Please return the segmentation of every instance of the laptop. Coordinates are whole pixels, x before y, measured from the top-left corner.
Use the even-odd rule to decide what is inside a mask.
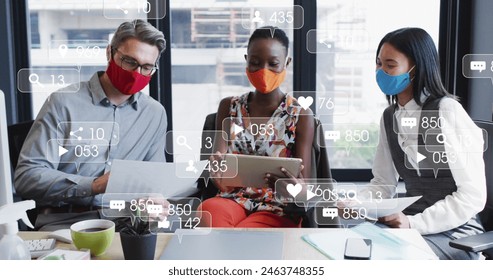
[[[283,242],[284,234],[281,232],[275,232],[232,230],[213,230],[206,234],[192,235],[194,230],[191,230],[183,235],[181,242],[175,234],[165,248],[160,258],[162,260],[281,260],[283,251]]]

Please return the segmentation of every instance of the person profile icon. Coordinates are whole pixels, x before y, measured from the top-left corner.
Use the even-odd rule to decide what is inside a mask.
[[[256,10],[254,13],[254,18],[252,20],[253,23],[258,23],[262,24],[264,21],[260,16],[260,11]]]
[[[193,160],[189,160],[188,163],[188,165],[185,170],[187,172],[192,172],[197,173],[198,171],[195,166],[194,163],[194,161]]]

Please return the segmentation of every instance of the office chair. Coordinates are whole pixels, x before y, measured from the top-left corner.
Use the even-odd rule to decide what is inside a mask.
[[[24,142],[35,120],[30,121],[22,122],[8,126],[8,140],[9,144],[10,156],[11,165],[13,170],[17,167],[18,159]]]
[[[28,121],[19,123],[8,126],[8,132],[9,152],[11,167],[14,172],[17,166],[20,153],[25,140],[35,120]],[[29,219],[33,225],[36,220],[37,216],[37,209],[32,209],[27,211]],[[14,193],[14,201],[20,201],[23,199]],[[20,224],[22,230],[31,230],[22,223],[18,223]]]
[[[493,122],[481,121],[475,121],[476,125],[487,131],[487,142],[485,139],[485,144],[487,148],[484,154],[484,158],[486,173],[487,197],[487,201],[484,209],[479,214],[480,219],[485,230],[485,233],[462,238],[449,242],[450,246],[459,249],[471,252],[482,252],[486,259],[491,260],[493,259],[493,171],[492,173],[493,165]]]
[[[312,152],[311,159],[312,157],[311,171],[312,177],[320,179],[328,179],[332,178],[327,151],[323,144],[325,142],[322,124],[318,118],[314,118],[315,124],[315,131],[312,146]],[[317,227],[314,217],[314,207],[306,211],[304,207],[300,207],[291,202],[285,207],[284,211],[287,213],[299,215],[303,217],[302,224],[303,227]],[[203,178],[199,178],[198,187],[200,191],[202,201],[215,196],[218,192],[217,188],[211,180],[206,184]],[[216,113],[212,113],[207,116],[204,123],[203,131],[208,131],[215,130]],[[207,160],[209,155],[212,153],[212,148],[208,149],[205,147],[201,147],[201,160]],[[203,132],[202,137],[204,140],[205,136]]]

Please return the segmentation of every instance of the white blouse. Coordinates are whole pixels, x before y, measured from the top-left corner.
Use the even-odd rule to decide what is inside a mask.
[[[421,213],[408,217],[411,228],[415,228],[422,234],[431,234],[446,231],[457,227],[467,222],[475,215],[484,208],[486,201],[486,186],[485,169],[483,157],[483,139],[482,130],[477,127],[460,104],[452,98],[442,98],[439,104],[439,116],[444,119],[441,125],[442,133],[446,136],[439,141],[444,141],[445,151],[448,155],[457,154],[457,161],[449,161],[449,167],[457,186],[457,190],[426,209]],[[372,171],[374,177],[371,181],[368,188],[362,191],[361,195],[365,197],[365,193],[380,191],[384,198],[390,198],[394,196],[399,176],[394,166],[382,117],[380,121],[380,136]],[[399,132],[398,137],[399,145],[406,154],[412,166],[416,169],[417,165],[417,152],[418,126],[404,127],[398,122]],[[421,108],[413,99],[404,106],[399,105],[396,114],[397,119],[404,117],[415,117],[419,120]]]

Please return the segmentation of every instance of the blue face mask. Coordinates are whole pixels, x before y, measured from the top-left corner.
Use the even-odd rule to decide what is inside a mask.
[[[376,71],[376,80],[378,85],[384,94],[388,95],[397,95],[408,87],[411,83],[410,74],[409,74],[415,66],[413,66],[408,72],[398,75],[393,76],[386,73],[381,68]]]

